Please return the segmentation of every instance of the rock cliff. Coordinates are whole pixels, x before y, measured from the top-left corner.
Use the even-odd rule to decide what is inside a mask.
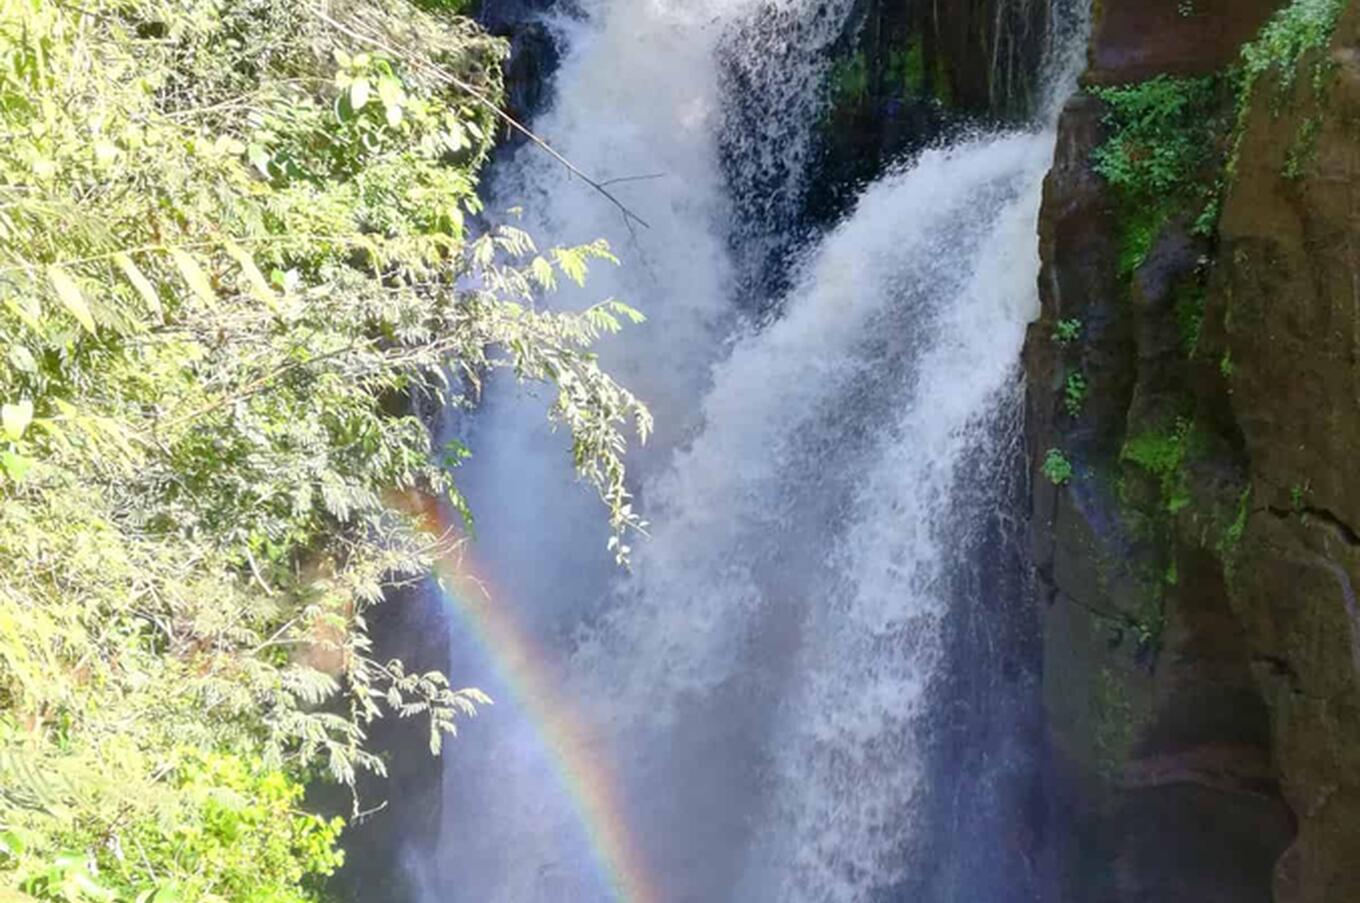
[[[1211,104],[1231,120],[1208,211],[1196,218],[1174,209],[1155,222],[1131,256],[1132,213],[1097,162],[1116,125],[1099,91],[1081,93],[1066,108],[1041,220],[1043,314],[1027,342],[1028,436],[1034,466],[1031,519],[1034,562],[1045,620],[1045,688],[1061,815],[1063,899],[1076,901],[1273,900],[1289,903],[1360,900],[1360,565],[1360,483],[1350,470],[1360,437],[1360,8],[1353,2],[1312,50],[1299,7],[1273,20],[1254,57],[1279,56],[1253,79],[1237,74]],[[1143,84],[1157,76],[1198,77],[1238,67],[1243,43],[1254,40],[1281,2],[1101,0],[1093,32],[1087,86]]]

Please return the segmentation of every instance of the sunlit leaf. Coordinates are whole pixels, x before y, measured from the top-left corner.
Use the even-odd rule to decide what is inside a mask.
[[[124,276],[137,292],[157,319],[163,319],[163,312],[159,296],[154,286],[129,255],[122,253],[114,254],[114,260]]]
[[[171,248],[170,253],[177,268],[194,294],[204,303],[210,306],[215,306],[217,302],[217,296],[209,279],[195,258],[187,252],[178,248]]]
[[[252,295],[276,314],[280,310],[277,296],[271,288],[268,281],[256,265],[250,254],[234,242],[228,239],[224,241],[224,249],[239,265]]]
[[[5,404],[0,407],[0,425],[8,438],[13,441],[17,441],[21,439],[32,421],[33,415],[33,403],[26,399],[13,404]]]
[[[0,466],[15,483],[23,480],[34,464],[32,459],[11,451],[0,451]]]
[[[358,78],[350,85],[349,92],[350,104],[353,110],[358,111],[362,109],[367,103],[370,96],[371,88],[370,82],[365,78]]]
[[[95,322],[81,291],[72,277],[60,266],[53,264],[47,268],[48,279],[59,300],[86,330],[92,334],[96,331]]]

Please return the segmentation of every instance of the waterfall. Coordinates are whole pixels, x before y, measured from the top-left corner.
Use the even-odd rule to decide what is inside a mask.
[[[653,526],[626,575],[611,566],[597,501],[571,479],[565,439],[543,424],[546,401],[504,380],[493,382],[478,417],[458,429],[477,454],[458,476],[480,520],[469,557],[513,628],[477,644],[455,620],[453,675],[498,699],[446,752],[444,822],[435,852],[410,863],[428,901],[594,901],[624,896],[669,901],[833,901],[964,898],[958,887],[1014,887],[1022,900],[1025,880],[923,879],[957,854],[941,837],[933,733],[948,709],[949,622],[977,593],[959,575],[990,553],[982,523],[1014,408],[1023,331],[1037,312],[1037,206],[1054,145],[1051,129],[978,136],[925,154],[868,187],[843,221],[798,251],[775,317],[756,322],[750,267],[765,256],[770,226],[796,211],[832,45],[846,28],[854,0],[587,0],[548,19],[566,49],[550,109],[535,124],[563,154],[604,181],[650,227],[641,229],[530,146],[500,165],[492,207],[523,206],[528,229],[554,243],[608,237],[624,262],[550,303],[573,308],[612,295],[643,309],[651,319],[603,346],[603,360],[653,406],[661,430],[632,461],[639,502]],[[532,680],[504,667],[509,641]],[[1055,96],[1069,88],[1072,65],[1062,64]],[[952,842],[1003,845],[1003,839],[967,837]]]

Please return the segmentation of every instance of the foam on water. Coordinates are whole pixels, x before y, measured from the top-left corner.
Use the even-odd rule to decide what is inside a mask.
[[[543,402],[498,381],[467,437],[478,454],[460,481],[481,518],[476,550],[499,605],[511,606],[573,714],[600,742],[592,754],[618,785],[619,808],[665,901],[861,901],[905,884],[925,847],[925,727],[945,646],[941,628],[954,600],[948,573],[970,528],[956,495],[965,461],[986,444],[996,407],[1012,401],[1025,325],[1037,312],[1037,207],[1054,140],[1050,130],[979,137],[933,152],[870,186],[844,221],[802,253],[776,319],[758,328],[742,319],[743,242],[796,208],[827,66],[825,49],[843,32],[851,0],[589,0],[551,23],[567,47],[551,109],[535,125],[568,157],[603,180],[656,175],[611,186],[652,228],[630,230],[609,204],[529,147],[502,166],[495,200],[527,208],[530,230],[564,244],[607,235],[625,262],[555,304],[581,305],[613,294],[645,310],[651,320],[604,347],[605,361],[651,403],[662,426],[656,445],[633,461],[639,496],[654,527],[627,576],[611,569],[595,500],[571,481],[564,439],[542,425]],[[477,720],[448,754],[441,856],[417,862],[429,900],[551,901],[608,899],[608,883],[592,872],[588,827],[552,777],[561,759],[512,699]],[[455,638],[454,674],[499,696],[493,656]],[[730,114],[734,85],[773,112],[761,126]],[[762,185],[760,203],[734,194]]]

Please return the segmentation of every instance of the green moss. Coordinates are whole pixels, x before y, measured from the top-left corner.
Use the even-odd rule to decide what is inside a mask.
[[[1130,758],[1141,721],[1131,693],[1122,678],[1106,667],[1098,674],[1092,689],[1093,744],[1097,769],[1106,779],[1115,779],[1121,774]]]
[[[923,42],[915,38],[910,38],[904,47],[892,51],[889,57],[888,78],[892,84],[899,86],[904,97],[919,97],[927,94],[926,72]]]
[[[1175,515],[1190,505],[1191,499],[1188,479],[1184,471],[1184,466],[1193,448],[1195,437],[1192,421],[1179,417],[1170,430],[1145,432],[1129,440],[1121,451],[1121,459],[1139,467],[1156,478],[1160,487],[1162,508],[1166,514]]]
[[[1124,205],[1125,211],[1121,218],[1119,254],[1119,275],[1128,279],[1143,264],[1157,237],[1172,215],[1172,205],[1163,203],[1130,203]]]
[[[869,64],[865,53],[861,50],[849,56],[833,63],[829,78],[831,101],[834,108],[856,105],[867,99],[869,84]]]
[[[1175,311],[1182,348],[1188,356],[1193,356],[1198,346],[1201,335],[1205,313],[1207,294],[1205,286],[1198,282],[1181,287],[1175,295]]]
[[[1293,180],[1300,179],[1316,157],[1322,122],[1320,112],[1307,118],[1296,134],[1290,147],[1282,174],[1288,179]]]
[[[949,76],[949,68],[945,56],[937,53],[933,85],[935,98],[944,107],[954,107],[955,100],[952,81]]]
[[[1247,485],[1239,496],[1234,520],[1225,528],[1217,546],[1217,551],[1224,567],[1225,574],[1230,577],[1235,570],[1236,554],[1245,533],[1250,513],[1251,486]]]

